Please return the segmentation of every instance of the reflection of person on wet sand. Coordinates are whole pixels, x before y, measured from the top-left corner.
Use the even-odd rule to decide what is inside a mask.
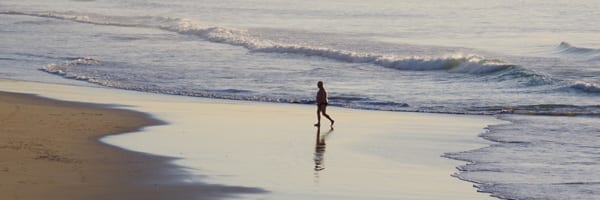
[[[334,120],[326,113],[326,109],[328,105],[327,93],[323,85],[323,81],[319,81],[317,85],[319,89],[319,90],[316,97],[317,109],[317,118],[318,122],[314,126],[320,127],[321,118],[321,114],[331,121],[330,127],[333,128]]]
[[[317,133],[315,147],[314,159],[315,165],[314,170],[316,171],[320,171],[325,169],[323,165],[324,163],[324,156],[326,145],[325,141],[326,139],[333,130],[334,129],[331,129],[327,132],[322,135],[320,133],[320,127],[317,128]]]

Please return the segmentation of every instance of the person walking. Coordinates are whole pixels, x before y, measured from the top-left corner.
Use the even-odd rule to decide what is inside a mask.
[[[317,117],[318,123],[314,124],[316,127],[320,127],[321,118],[321,114],[331,121],[330,127],[333,128],[334,120],[326,113],[326,109],[328,105],[327,93],[323,85],[323,81],[318,81],[317,85],[319,89],[317,93],[316,99],[317,107]]]

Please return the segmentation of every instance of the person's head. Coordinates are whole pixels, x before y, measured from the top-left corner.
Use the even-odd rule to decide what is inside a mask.
[[[323,82],[322,81],[318,81],[318,82],[317,84],[318,88],[322,89],[323,87]]]

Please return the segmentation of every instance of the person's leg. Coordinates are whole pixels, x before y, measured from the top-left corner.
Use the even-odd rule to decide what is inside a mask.
[[[322,106],[321,110],[323,115],[328,119],[330,120],[331,124],[332,127],[334,123],[334,121],[326,112],[326,106],[328,105],[322,105]]]
[[[314,125],[316,126],[320,126],[321,117],[320,114],[321,110],[321,106],[319,104],[317,107],[317,113],[316,111],[317,117],[318,122]]]

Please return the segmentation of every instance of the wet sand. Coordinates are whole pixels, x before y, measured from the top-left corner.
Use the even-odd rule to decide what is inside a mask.
[[[299,105],[230,101],[151,94],[119,90],[0,80],[0,89],[5,91],[34,93],[57,99],[104,104],[129,105],[118,108],[139,110],[169,123],[165,125],[146,127],[141,131],[102,137],[101,141],[117,146],[117,148],[99,144],[96,139],[105,133],[89,137],[86,144],[104,149],[108,153],[95,153],[100,150],[89,150],[92,154],[101,155],[113,153],[110,163],[104,162],[105,168],[115,171],[89,172],[88,182],[82,182],[75,178],[66,188],[82,188],[78,195],[84,199],[114,199],[118,197],[125,199],[217,199],[223,197],[239,197],[243,199],[272,199],[276,200],[327,199],[491,199],[488,194],[478,193],[473,184],[459,180],[451,176],[463,162],[440,157],[445,153],[474,149],[488,145],[485,140],[477,137],[487,125],[500,122],[491,117],[356,110],[332,107],[327,109],[336,121],[336,129],[330,133],[325,120],[319,132],[313,125],[315,118],[315,108],[311,105]],[[3,181],[13,186],[9,190],[2,186],[3,196],[13,191],[19,191],[23,196],[28,187],[41,187],[31,184],[26,187],[18,187],[19,181]],[[157,157],[135,152],[144,152],[165,157]],[[86,161],[86,154],[76,158]],[[96,178],[105,182],[91,183]]]

